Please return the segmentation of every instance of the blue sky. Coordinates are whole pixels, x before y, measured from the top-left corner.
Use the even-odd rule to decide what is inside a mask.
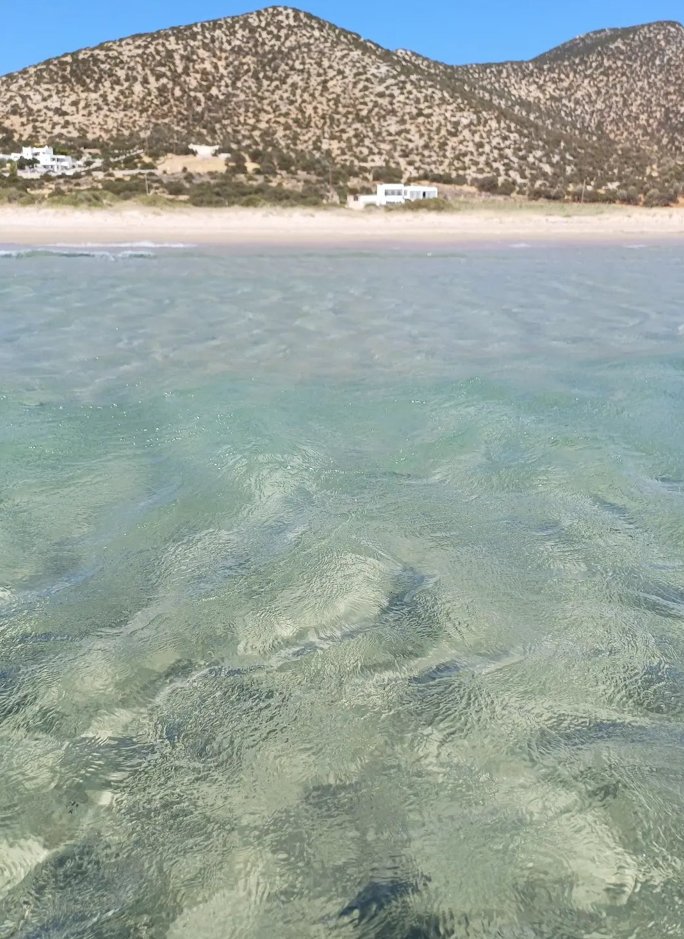
[[[504,0],[428,0],[418,3],[403,0],[310,0],[292,4],[361,34],[390,48],[405,47],[454,64],[530,57],[580,33],[607,26],[631,25],[656,19],[684,19],[684,0],[543,0],[523,0],[517,3]],[[29,3],[4,2],[0,35],[0,75],[52,56],[111,39],[168,26],[242,13],[266,4],[220,0],[106,0],[102,2],[65,4],[47,0],[33,0]]]

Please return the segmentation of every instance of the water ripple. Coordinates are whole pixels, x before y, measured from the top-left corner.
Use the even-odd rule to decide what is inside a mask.
[[[123,251],[154,256],[154,263],[110,249],[4,257],[0,297],[0,936],[117,939],[133,936],[444,939],[659,939],[681,933],[684,842],[684,502],[682,496],[684,370],[673,340],[681,323],[681,247],[482,250],[458,253],[286,254],[237,256],[132,244]]]

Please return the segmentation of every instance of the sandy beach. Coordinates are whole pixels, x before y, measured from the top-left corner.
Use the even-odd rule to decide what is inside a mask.
[[[436,213],[355,211],[343,209],[314,210],[157,208],[131,205],[103,210],[79,210],[63,208],[2,207],[0,211],[0,243],[5,245],[108,244],[144,242],[228,245],[319,246],[440,245],[517,240],[551,242],[596,240],[601,241],[684,238],[684,208],[648,210],[623,207],[563,206],[553,207],[537,204]]]

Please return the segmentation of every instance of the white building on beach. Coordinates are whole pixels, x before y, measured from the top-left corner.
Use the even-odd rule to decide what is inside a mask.
[[[364,194],[351,197],[348,204],[352,207],[361,208],[368,206],[384,206],[401,205],[405,203],[438,198],[439,194],[437,187],[413,185],[393,184],[378,184],[376,194]]]
[[[0,161],[18,163],[22,160],[33,164],[20,171],[23,176],[40,176],[48,174],[55,175],[72,175],[80,167],[80,163],[70,156],[55,154],[53,147],[34,147],[26,146],[19,152],[5,155],[0,153]]]

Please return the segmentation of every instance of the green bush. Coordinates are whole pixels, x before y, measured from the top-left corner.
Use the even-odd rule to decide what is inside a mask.
[[[447,211],[451,208],[450,204],[446,199],[440,198],[433,198],[413,201],[409,200],[405,202],[401,208],[408,211],[417,211],[440,212]]]
[[[384,166],[377,166],[372,169],[371,177],[373,181],[385,183],[401,183],[403,180],[403,173],[400,167],[386,165]]]
[[[133,176],[128,178],[105,180],[102,184],[102,189],[121,199],[127,200],[146,193],[148,190],[148,185],[143,178]]]
[[[636,189],[630,188],[631,189],[620,190],[618,193],[618,202],[628,205],[638,205],[640,201],[639,193]]]
[[[597,199],[596,201],[607,204],[616,204],[619,200],[619,194],[617,190],[611,189],[606,189],[597,193]]]
[[[436,184],[451,185],[464,185],[468,182],[463,174],[454,175],[446,173],[441,173],[429,170],[424,171],[409,178],[407,183],[419,183],[425,181]]]
[[[565,191],[561,188],[555,188],[551,186],[541,184],[537,184],[530,189],[528,193],[529,198],[533,200],[562,201],[565,197]]]
[[[224,207],[229,204],[218,194],[214,192],[209,188],[198,187],[193,187],[189,195],[189,201],[191,205],[199,207]]]
[[[644,205],[648,207],[663,207],[673,205],[677,200],[676,192],[668,191],[663,191],[653,188],[646,193],[644,200]]]
[[[499,188],[498,178],[493,175],[484,176],[484,177],[473,178],[470,183],[481,192],[486,193],[496,193]]]
[[[36,202],[35,198],[25,190],[20,188],[2,188],[0,191],[0,203],[24,205],[34,205]]]
[[[605,202],[605,194],[601,189],[597,188],[588,187],[584,192],[583,200],[580,192],[580,201],[590,204],[595,204]]]
[[[256,193],[252,193],[245,196],[239,201],[239,205],[246,207],[260,207],[266,204],[261,196]]]
[[[16,171],[16,164],[12,163],[11,162],[8,175],[0,175],[0,188],[9,188],[27,190],[29,186],[29,181],[19,178]]]
[[[215,181],[205,181],[192,185],[189,190],[189,200],[192,205],[210,207],[273,205],[293,206],[302,205],[321,205],[323,201],[323,191],[316,186],[305,186],[301,192],[278,185],[270,185],[266,182],[253,184],[224,176]]]
[[[65,192],[60,189],[56,189],[48,195],[48,199],[51,203],[71,207],[97,207],[105,205],[112,201],[112,195],[98,189],[76,190],[69,192]]]
[[[177,180],[171,180],[164,183],[164,187],[167,193],[172,196],[181,196],[187,194],[187,188],[184,182]]]

